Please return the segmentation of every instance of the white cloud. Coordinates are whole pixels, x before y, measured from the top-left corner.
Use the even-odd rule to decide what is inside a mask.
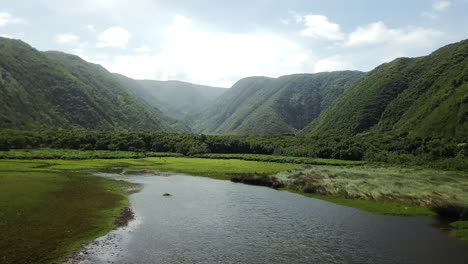
[[[285,18],[282,18],[278,21],[282,24],[284,25],[288,25],[292,22],[290,20]]]
[[[3,27],[8,25],[17,24],[24,24],[27,22],[23,18],[17,17],[9,13],[5,12],[0,12],[0,27]]]
[[[379,44],[392,43],[410,45],[426,45],[431,43],[442,35],[442,32],[433,29],[421,28],[423,27],[397,28],[393,29],[386,26],[383,22],[379,21],[379,22],[372,23],[362,27],[358,27],[355,31],[351,32],[344,43],[345,47],[372,45]]]
[[[422,14],[423,17],[428,18],[432,20],[440,19],[438,18],[440,17],[438,13],[434,12],[430,11],[432,12],[424,11]]]
[[[142,53],[147,53],[151,51],[152,51],[152,49],[145,45],[141,45],[140,47],[136,48],[135,47],[135,52]]]
[[[77,43],[80,39],[79,37],[73,34],[69,33],[63,33],[65,34],[60,34],[55,37],[54,40],[59,44],[72,44]]]
[[[314,67],[314,72],[327,72],[334,71],[347,70],[351,70],[355,68],[352,63],[351,63],[343,58],[343,57],[339,55],[335,55],[330,57],[318,60],[315,64]]]
[[[92,32],[94,32],[92,33],[96,32],[96,29],[94,25],[87,25],[87,29]]]
[[[103,48],[104,47],[125,48],[126,48],[129,41],[131,37],[131,35],[126,29],[119,27],[115,26],[107,29],[101,33],[99,34],[98,39],[97,47]]]
[[[14,38],[12,35],[6,34],[0,32],[0,37],[2,37],[12,39]]]
[[[156,53],[148,53],[129,56],[118,56],[110,60],[100,62],[109,70],[139,79],[157,79],[161,80],[176,79],[211,85],[224,86],[230,86],[234,82],[243,77],[257,75],[277,76],[301,72],[310,72],[313,68],[314,56],[308,50],[298,43],[285,36],[259,30],[243,33],[232,33],[214,32],[200,25],[196,25],[189,19],[183,16],[175,16],[171,24],[166,27],[165,34],[162,38],[161,49]]]
[[[433,3],[431,11],[426,11],[422,12],[422,16],[430,19],[435,20],[440,18],[440,13],[444,12],[445,11],[451,6],[451,2],[449,1],[437,1]]]
[[[344,36],[340,29],[340,27],[338,24],[330,22],[328,18],[322,15],[307,15],[302,17],[302,23],[304,24],[305,28],[301,31],[301,35],[318,39],[331,40],[342,40]]]
[[[432,7],[434,11],[438,11],[440,12],[445,11],[451,6],[451,2],[447,1],[438,1],[433,3]]]

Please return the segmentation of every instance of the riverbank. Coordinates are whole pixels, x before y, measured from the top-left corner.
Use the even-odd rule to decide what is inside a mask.
[[[130,173],[134,171],[174,172],[225,180],[229,180],[234,175],[272,175],[283,181],[289,179],[286,183],[287,190],[323,200],[352,207],[366,211],[383,214],[402,215],[435,215],[427,206],[419,206],[392,201],[380,200],[370,196],[366,200],[361,197],[345,197],[337,193],[308,193],[294,185],[294,178],[290,175],[296,175],[296,180],[305,173],[303,164],[254,161],[239,159],[217,159],[170,157],[154,157],[135,159],[84,159],[76,160],[54,159],[26,160],[22,159],[0,160],[0,210],[1,218],[0,231],[4,236],[0,242],[2,263],[19,263],[18,259],[31,263],[55,263],[76,251],[84,244],[116,227],[115,220],[127,205],[128,201],[125,193],[128,183],[92,176],[90,172],[110,170]],[[370,184],[368,188],[372,189],[372,175],[387,179],[399,178],[403,185],[394,185],[402,190],[406,182],[406,177],[418,183],[418,178],[410,177],[414,172],[410,170],[400,175],[390,172],[396,168],[388,167],[378,173],[374,172],[375,167],[350,165],[314,167],[317,173],[337,172],[327,178],[318,178],[321,185],[337,180],[335,186],[350,187],[340,182],[347,179],[355,185],[357,194],[365,182],[358,180],[363,179]],[[464,188],[467,177],[462,172],[448,175],[445,172],[413,169],[420,172],[418,177],[425,177],[431,181],[421,181],[421,184],[427,184],[428,190],[439,190],[446,182]],[[467,228],[465,222],[458,222],[453,225],[452,235],[468,240]],[[382,181],[383,187],[387,186],[388,182]],[[466,194],[466,189],[462,189],[462,194]],[[361,170],[370,170],[367,174]],[[388,177],[380,177],[386,173]]]
[[[96,177],[86,173],[68,172],[46,168],[44,164],[31,161],[25,162],[0,161],[0,262],[5,264],[28,263],[60,263],[68,256],[80,249],[82,245],[107,233],[115,227],[115,220],[120,216],[122,211],[128,205],[128,199],[124,190],[129,187],[128,183]]]

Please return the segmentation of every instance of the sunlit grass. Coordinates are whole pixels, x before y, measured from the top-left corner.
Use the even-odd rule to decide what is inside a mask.
[[[442,206],[450,204],[468,208],[468,177],[466,173],[453,172],[412,168],[359,166],[349,167],[327,166],[315,166],[303,169],[281,172],[275,176],[289,183],[291,188],[298,188],[307,192],[312,192],[323,195],[327,195],[357,199],[398,202],[406,204],[429,207]]]

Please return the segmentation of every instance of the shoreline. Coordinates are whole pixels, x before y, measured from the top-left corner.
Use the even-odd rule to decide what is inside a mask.
[[[85,225],[89,231],[71,235],[60,241],[58,245],[59,251],[53,254],[47,253],[37,254],[30,249],[29,253],[37,263],[42,263],[43,259],[64,260],[73,253],[81,249],[83,244],[91,241],[85,237],[93,239],[106,234],[115,228],[115,219],[120,216],[122,211],[116,212],[128,206],[128,198],[130,193],[139,189],[124,181],[102,177],[92,176],[91,172],[105,172],[122,173],[153,174],[166,176],[172,172],[224,180],[230,180],[232,175],[241,174],[275,175],[280,172],[289,172],[302,168],[301,164],[280,163],[231,159],[214,159],[172,157],[125,159],[97,159],[75,160],[53,159],[29,160],[0,160],[0,176],[12,184],[18,185],[19,190],[28,191],[24,195],[41,191],[53,194],[56,192],[37,187],[45,179],[50,178],[50,185],[61,190],[61,181],[66,180],[66,186],[71,192],[59,192],[72,201],[77,201],[72,204],[67,203],[68,200],[58,200],[51,196],[47,199],[64,207],[68,215],[78,214],[83,215],[82,211],[99,215]],[[379,201],[352,199],[327,195],[308,194],[299,190],[288,191],[338,204],[347,206],[370,212],[391,215],[403,215],[397,210],[408,206],[396,203],[393,209]],[[456,223],[450,233],[454,236],[468,241],[467,225],[465,221]],[[321,169],[334,168],[342,170],[365,169],[372,170],[376,167],[359,166],[320,166]],[[19,256],[24,253],[22,244],[10,243],[11,256]],[[90,191],[98,197],[98,202],[103,203],[102,207],[90,210],[83,207],[94,206],[95,200],[91,202],[92,197],[83,195]],[[437,177],[446,177],[450,172],[419,169],[414,169]],[[428,209],[421,211],[415,211],[409,207],[404,210],[412,215],[428,215]],[[2,232],[29,240],[29,235],[18,235],[14,232],[7,229]],[[29,179],[30,188],[26,190],[17,179]],[[62,216],[45,213],[44,220],[49,217],[61,222]],[[46,250],[49,245],[45,244],[33,249],[39,252],[51,252]],[[61,229],[54,228],[50,235],[62,232]],[[74,217],[72,221],[81,221],[83,217]],[[73,228],[64,223],[63,228],[69,229]],[[78,188],[84,188],[82,192],[76,192]],[[460,179],[466,180],[464,173]],[[89,199],[90,204],[82,204]],[[40,239],[48,239],[47,234]],[[16,192],[12,194],[20,195],[22,192]],[[70,196],[73,191],[77,195]],[[33,214],[29,217],[38,217]]]

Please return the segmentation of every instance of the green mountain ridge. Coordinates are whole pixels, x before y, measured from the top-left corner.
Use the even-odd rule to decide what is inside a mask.
[[[185,119],[187,115],[199,113],[214,100],[224,93],[227,89],[223,88],[207,86],[172,80],[168,81],[144,80],[137,80],[141,88],[136,90],[137,94],[141,94],[140,98],[144,99],[152,105],[156,105],[164,109],[173,116],[179,119]]]
[[[448,45],[434,52],[428,56],[415,58],[400,58],[380,66],[365,75],[358,81],[331,107],[317,119],[304,129],[303,133],[313,135],[353,135],[371,130],[382,132],[400,131],[409,133],[415,136],[434,137],[468,137],[468,40]]]
[[[311,74],[298,74],[283,76],[278,78],[258,77],[248,77],[239,81],[200,115],[194,118],[193,127],[195,132],[214,134],[247,134],[251,135],[272,134],[276,135],[283,134],[295,134],[320,115],[322,111],[326,109],[355,81],[364,73],[353,71],[336,72]]]
[[[131,130],[205,133],[210,134],[271,135],[295,134],[326,137],[331,136],[346,137],[368,132],[387,133],[404,133],[421,137],[466,138],[468,134],[468,40],[445,46],[427,56],[415,58],[400,58],[381,65],[367,73],[352,71],[329,72],[312,74],[296,74],[273,78],[257,76],[241,79],[229,89],[206,86],[176,81],[135,80],[122,75],[110,73],[100,65],[89,63],[77,56],[55,51],[41,52],[18,40],[0,38],[0,128],[29,129],[59,128],[68,129],[80,128],[91,130]]]
[[[36,129],[45,128],[78,128],[98,130],[130,129],[135,130],[173,131],[164,121],[158,115],[148,109],[137,97],[133,95],[106,70],[102,66],[89,63],[76,56],[58,52],[42,52],[38,51],[22,41],[3,38],[0,38],[0,99],[1,103],[0,128]]]

